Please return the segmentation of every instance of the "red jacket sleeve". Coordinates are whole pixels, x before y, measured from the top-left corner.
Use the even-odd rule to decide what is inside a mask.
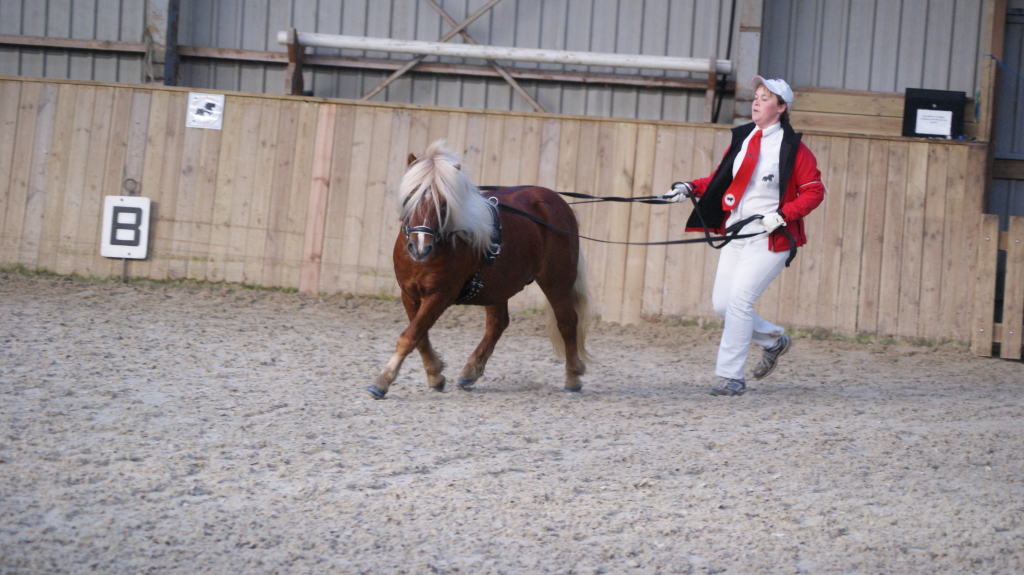
[[[822,202],[826,191],[813,153],[801,142],[799,146],[795,163],[785,195],[785,200],[780,208],[786,221],[791,221],[804,218]]]

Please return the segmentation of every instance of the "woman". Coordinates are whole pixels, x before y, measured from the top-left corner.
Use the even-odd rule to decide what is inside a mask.
[[[753,216],[753,220],[742,228],[740,234],[757,234],[752,237],[733,240],[722,249],[712,296],[713,309],[725,322],[717,358],[716,373],[722,381],[710,391],[714,395],[741,396],[746,390],[744,367],[752,341],[762,347],[762,357],[752,373],[755,380],[770,375],[791,345],[791,338],[779,327],[758,316],[753,309],[757,299],[787,264],[790,250],[806,243],[803,218],[821,203],[826,192],[814,156],[790,126],[788,111],[793,99],[792,90],[784,80],[755,76],[751,83],[756,90],[752,108],[752,123],[734,128],[732,143],[719,167],[709,177],[675,185],[665,198],[676,202],[692,194],[700,199],[687,224],[687,231],[703,231],[701,215],[708,228],[723,234],[726,228]]]

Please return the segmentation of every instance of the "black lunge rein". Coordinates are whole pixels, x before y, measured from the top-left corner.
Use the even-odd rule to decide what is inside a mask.
[[[757,236],[767,232],[739,234],[740,230],[753,221],[763,219],[763,215],[750,216],[726,228],[721,236],[712,235],[697,206],[696,196],[688,194],[700,219],[705,238],[674,240],[658,242],[626,242],[606,240],[584,236],[559,228],[516,208],[499,203],[497,207],[502,210],[520,216],[564,234],[573,235],[586,240],[610,244],[645,246],[705,243],[715,249],[720,249],[735,239],[742,239]],[[616,202],[656,204],[674,204],[660,196],[632,197],[599,197],[586,194],[567,192],[554,192],[558,195],[587,201],[572,203]],[[790,253],[785,263],[787,268],[796,256],[797,250],[795,239],[788,229],[782,226],[781,231],[786,235],[790,245]],[[479,186],[480,191],[493,191],[507,188],[502,186]],[[722,242],[716,245],[717,240]]]

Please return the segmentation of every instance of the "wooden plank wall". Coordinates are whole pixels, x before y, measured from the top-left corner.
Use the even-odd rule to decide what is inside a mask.
[[[0,77],[0,264],[107,278],[120,272],[120,262],[98,257],[101,198],[119,193],[128,178],[139,182],[141,195],[154,200],[150,259],[129,263],[131,276],[159,279],[187,278],[299,289],[312,292],[398,296],[390,258],[398,228],[396,190],[409,152],[419,153],[432,141],[445,137],[464,157],[465,171],[480,185],[538,183],[558,190],[608,196],[647,196],[667,190],[672,182],[710,174],[729,143],[730,132],[721,126],[430,108],[228,93],[223,131],[184,128],[186,90]],[[806,219],[810,243],[759,301],[759,313],[789,327],[971,342],[974,325],[992,312],[992,290],[974,288],[989,275],[981,250],[985,146],[973,144],[817,133],[805,135],[830,191],[824,204]],[[596,312],[606,321],[629,323],[670,315],[717,320],[709,304],[718,251],[698,246],[628,246],[583,241]],[[689,205],[587,204],[578,208],[582,234],[601,239],[640,242],[682,238]],[[532,286],[514,300],[514,309],[541,308],[543,299]]]

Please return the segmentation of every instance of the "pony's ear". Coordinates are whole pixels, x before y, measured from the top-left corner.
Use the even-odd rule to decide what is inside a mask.
[[[454,166],[456,170],[461,170],[461,163],[458,163]]]
[[[412,153],[410,153],[407,158],[407,167],[413,163],[417,160],[416,156]]]

